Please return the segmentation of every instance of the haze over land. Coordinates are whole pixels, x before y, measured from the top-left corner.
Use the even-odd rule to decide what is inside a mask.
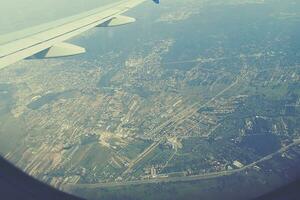
[[[86,48],[88,52],[84,55],[67,58],[44,60],[26,60],[0,71],[0,150],[1,154],[31,175],[56,187],[90,199],[136,199],[176,199],[190,198],[217,199],[221,198],[237,199],[254,197],[287,183],[299,177],[300,111],[300,66],[299,29],[300,3],[295,0],[280,1],[276,0],[201,0],[172,1],[168,0],[157,6],[150,1],[126,14],[137,18],[137,23],[128,26],[104,29],[96,29],[70,41]],[[0,21],[4,28],[0,31],[4,33],[77,13],[101,4],[97,1],[80,1],[70,4],[68,0],[57,2],[50,1],[31,3],[32,7],[20,0],[16,14],[4,11],[11,16],[12,24],[4,20]],[[32,12],[40,13],[40,18],[32,17]],[[8,3],[6,7],[13,9],[12,3]],[[54,12],[47,12],[51,4]]]

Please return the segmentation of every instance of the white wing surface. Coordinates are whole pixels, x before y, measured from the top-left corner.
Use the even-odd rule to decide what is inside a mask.
[[[118,26],[134,22],[136,19],[120,15],[127,11],[145,1],[146,0],[124,0],[119,2],[115,3],[90,11],[71,17],[50,23],[35,27],[25,30],[3,36],[0,36],[0,69],[23,59],[31,57],[42,58],[50,58],[74,55],[84,53],[86,49],[75,45],[63,42],[95,27],[99,27]],[[154,0],[157,4],[159,2]]]

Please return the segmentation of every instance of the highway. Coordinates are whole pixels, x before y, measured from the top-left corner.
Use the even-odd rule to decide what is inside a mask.
[[[196,113],[198,110],[207,106],[236,85],[241,81],[245,81],[245,79],[247,76],[247,71],[243,72],[243,70],[239,76],[238,76],[234,82],[227,87],[221,91],[207,102],[201,105],[199,102],[195,103],[183,111],[181,111],[157,127],[150,132],[150,135],[157,136],[157,134],[161,132],[164,128],[168,127],[171,123],[176,126],[183,122],[185,120],[190,116]],[[155,148],[166,138],[161,136],[160,140],[154,142],[140,154],[133,160],[130,162],[126,170],[122,173],[121,177],[126,180],[126,175],[130,174],[130,173],[135,166],[155,149]],[[210,135],[211,132],[206,135]]]
[[[284,147],[283,147],[277,151],[264,157],[241,168],[237,169],[223,171],[217,172],[208,173],[197,175],[190,176],[176,177],[165,177],[148,179],[131,181],[115,182],[102,183],[90,184],[68,184],[63,187],[69,188],[67,187],[76,188],[86,188],[90,189],[99,188],[111,187],[124,186],[136,185],[145,184],[164,183],[171,182],[183,182],[190,181],[203,180],[216,178],[226,176],[232,175],[233,174],[242,172],[248,169],[250,169],[258,164],[271,159],[276,155],[280,154],[287,151],[290,148],[297,145],[300,145],[300,139],[297,139],[292,143]]]

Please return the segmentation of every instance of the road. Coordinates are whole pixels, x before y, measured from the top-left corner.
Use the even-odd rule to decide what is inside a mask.
[[[146,149],[136,158],[130,162],[126,170],[122,173],[122,177],[123,177],[129,173],[130,173],[134,166],[144,158],[156,148],[163,140],[162,138],[161,140],[154,142]]]
[[[241,168],[237,169],[209,173],[191,176],[175,177],[165,177],[149,179],[132,181],[114,182],[103,183],[89,184],[68,184],[64,187],[69,188],[67,187],[76,188],[86,188],[90,189],[99,188],[111,187],[124,186],[136,185],[145,184],[162,183],[173,182],[182,182],[199,180],[203,180],[216,178],[220,177],[227,176],[237,173],[239,173],[252,168],[258,164],[271,159],[276,155],[280,154],[287,151],[290,148],[297,145],[300,145],[300,139],[297,139],[292,143],[284,147],[283,147],[277,151],[268,155]]]
[[[235,81],[227,87],[221,91],[207,102],[201,105],[202,104],[198,102],[192,105],[183,111],[180,112],[174,115],[168,120],[163,123],[159,126],[152,130],[148,135],[155,136],[159,133],[165,128],[169,126],[169,124],[176,125],[176,126],[181,123],[185,120],[190,116],[196,113],[198,110],[207,106],[236,85],[241,81],[245,81],[245,79],[247,76],[247,71],[245,72],[241,72],[241,74],[237,77]],[[126,170],[122,173],[121,177],[126,180],[125,176],[129,174],[132,170],[139,162],[153,151],[165,138],[166,137],[161,137],[159,141],[154,142],[146,149],[133,160],[129,163],[129,165]]]

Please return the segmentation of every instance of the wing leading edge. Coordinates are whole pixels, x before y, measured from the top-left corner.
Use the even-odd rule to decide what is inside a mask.
[[[33,28],[33,32],[27,30],[22,33],[22,31],[17,33],[18,38],[14,38],[6,43],[1,44],[0,49],[0,69],[1,69],[9,65],[26,58],[51,58],[65,56],[75,55],[86,52],[84,48],[63,42],[95,27],[107,27],[125,25],[134,22],[136,19],[121,15],[122,14],[145,1],[146,0],[124,0],[119,2],[115,3],[75,16],[62,20]],[[156,3],[159,3],[159,0],[152,0]]]

